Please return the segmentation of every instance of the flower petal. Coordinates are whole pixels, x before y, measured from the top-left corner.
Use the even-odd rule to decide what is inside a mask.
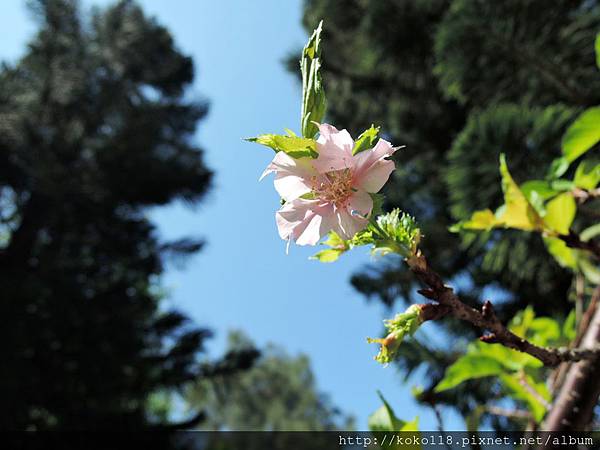
[[[320,239],[335,227],[337,221],[331,205],[315,200],[298,199],[287,203],[276,214],[276,221],[281,239],[294,239],[298,245],[316,245]]]
[[[303,158],[295,159],[283,152],[278,152],[273,159],[262,175],[260,179],[272,172],[276,173],[274,184],[275,188],[281,197],[287,201],[296,199],[312,190],[311,177],[316,174],[311,162],[311,158]]]
[[[356,161],[355,165],[354,180],[355,186],[359,187],[370,193],[376,193],[382,188],[395,168],[394,162],[385,158],[391,155],[397,150],[387,141],[380,139],[373,149],[364,151],[355,156]]]
[[[297,227],[299,232],[309,224],[305,219],[310,219],[312,213],[310,209],[312,201],[298,199],[284,204],[280,210],[276,212],[276,221],[279,234],[282,239],[287,240],[294,237],[294,231]]]
[[[319,154],[318,158],[312,162],[314,167],[321,173],[344,169],[353,167],[354,160],[352,154],[354,141],[346,129],[339,131],[334,127],[328,124],[319,124],[320,136],[317,142],[317,150]]]
[[[373,208],[373,201],[370,195],[366,192],[362,190],[358,190],[352,194],[348,200],[348,212],[353,216],[357,216],[362,218],[366,218],[370,215]]]
[[[362,218],[355,215],[350,214],[347,209],[344,208],[337,210],[336,214],[338,222],[338,230],[336,230],[342,239],[350,239],[358,232],[362,230],[366,227],[368,223],[368,219]]]

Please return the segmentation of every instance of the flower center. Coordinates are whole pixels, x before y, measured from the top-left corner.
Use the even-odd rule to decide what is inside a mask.
[[[322,200],[333,204],[338,207],[346,206],[346,202],[353,192],[352,185],[353,177],[350,169],[343,169],[334,171],[328,172],[323,176],[318,178],[314,175],[312,178],[313,189],[318,198]]]

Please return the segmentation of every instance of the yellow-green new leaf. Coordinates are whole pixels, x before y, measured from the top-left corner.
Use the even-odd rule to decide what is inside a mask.
[[[562,147],[564,155],[570,163],[579,157],[589,150],[600,141],[600,107],[592,107],[582,113],[568,129],[563,138]]]
[[[546,214],[543,219],[544,224],[547,229],[554,231],[560,234],[569,234],[569,229],[575,217],[577,208],[575,200],[572,194],[568,192],[566,192],[557,196],[546,205]]]
[[[543,239],[549,253],[553,256],[560,266],[574,270],[578,268],[576,250],[569,248],[561,239],[549,237]]]
[[[599,69],[600,69],[600,33],[598,33],[596,37],[595,43],[596,63]]]
[[[574,178],[574,182],[576,186],[582,189],[591,190],[595,188],[600,182],[600,162],[592,160],[586,159],[581,162],[577,168]]]
[[[295,136],[285,135],[267,134],[245,139],[246,141],[253,142],[269,147],[277,152],[282,151],[294,158],[308,157],[315,158],[318,156],[316,149],[316,142],[312,139]]]
[[[375,141],[377,140],[380,129],[380,127],[376,127],[372,124],[371,127],[363,132],[357,139],[354,146],[353,151],[353,155],[358,153],[371,148],[375,145]]]
[[[521,374],[505,375],[500,376],[503,385],[512,397],[522,401],[526,403],[536,422],[540,422],[543,418],[546,412],[546,406],[550,400],[550,394],[546,386],[542,383],[536,383],[529,375]]]
[[[444,377],[435,388],[435,392],[440,392],[451,389],[467,380],[495,375],[499,375],[505,372],[503,365],[499,363],[496,359],[486,356],[468,353],[460,358],[446,370]]]
[[[523,193],[513,179],[508,169],[506,162],[505,155],[501,153],[500,160],[500,171],[502,178],[502,186],[504,194],[505,204],[501,214],[496,213],[498,220],[502,222],[506,228],[514,228],[526,231],[531,231],[536,230],[541,231],[543,227],[543,223],[541,218],[535,209],[529,202]]]

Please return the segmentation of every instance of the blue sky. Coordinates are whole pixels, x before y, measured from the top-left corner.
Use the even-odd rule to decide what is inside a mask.
[[[299,132],[300,88],[294,77],[285,71],[282,61],[292,51],[301,47],[306,39],[301,23],[301,0],[219,0],[142,0],[143,8],[171,30],[179,47],[194,58],[197,74],[189,95],[210,100],[209,118],[201,122],[195,139],[205,150],[206,163],[216,172],[215,186],[207,199],[193,210],[177,204],[149,212],[165,239],[189,235],[205,237],[207,245],[201,253],[189,260],[183,269],[170,266],[162,282],[171,294],[166,306],[183,310],[199,324],[213,329],[217,335],[209,344],[210,354],[216,357],[223,351],[227,330],[242,329],[260,346],[270,342],[276,342],[292,353],[303,352],[310,356],[319,388],[329,394],[335,404],[356,417],[359,428],[365,428],[368,415],[380,406],[375,390],[382,391],[401,418],[408,420],[419,414],[423,430],[437,428],[431,410],[419,408],[412,399],[409,388],[420,380],[402,386],[394,367],[383,368],[372,360],[377,347],[366,344],[365,336],[376,336],[382,331],[381,320],[391,314],[375,302],[368,304],[349,284],[350,275],[372,260],[366,251],[356,251],[334,264],[325,265],[307,259],[316,249],[291,246],[289,255],[285,255],[285,244],[277,235],[274,218],[279,201],[270,178],[258,183],[258,178],[273,155],[269,149],[244,142],[240,138],[267,132],[281,132],[287,127]],[[3,0],[0,18],[0,59],[14,60],[22,51],[35,28],[21,0]],[[447,428],[463,426],[455,415],[445,419]],[[86,5],[105,5],[110,2],[87,0]]]

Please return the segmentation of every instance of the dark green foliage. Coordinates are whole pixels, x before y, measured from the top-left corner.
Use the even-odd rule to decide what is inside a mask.
[[[159,277],[163,270],[163,256],[193,252],[200,247],[199,241],[189,239],[161,245],[142,208],[181,199],[194,202],[202,198],[210,184],[211,173],[204,165],[201,152],[189,139],[198,121],[206,114],[206,105],[183,101],[183,92],[193,78],[192,60],[178,52],[167,30],[148,17],[132,1],[123,1],[103,11],[97,10],[89,21],[80,14],[76,0],[40,0],[30,2],[40,27],[23,58],[14,65],[4,65],[0,72],[0,196],[2,208],[0,255],[1,327],[0,352],[3,356],[0,389],[3,404],[0,427],[4,429],[129,429],[148,425],[146,409],[148,395],[159,390],[172,390],[197,377],[200,369],[195,358],[209,332],[191,326],[182,314],[160,311]]]
[[[347,430],[352,429],[352,419],[334,407],[326,396],[318,391],[308,358],[304,355],[290,356],[279,347],[269,343],[251,369],[229,377],[216,376],[210,379],[199,379],[196,384],[187,391],[186,398],[188,404],[194,409],[202,409],[207,411],[207,420],[202,426],[209,430],[225,429],[243,431],[318,431]],[[229,337],[229,352],[239,353],[245,349],[251,349],[255,346],[246,336],[238,332],[232,332]]]
[[[597,1],[556,0],[550,4],[544,0],[514,0],[500,1],[461,0],[452,2],[452,6],[442,22],[436,37],[435,52],[438,63],[435,70],[447,95],[473,105],[483,106],[504,101],[545,105],[560,102],[577,105],[593,105],[600,102],[600,81],[595,63],[594,42],[595,34],[600,28],[600,12]]]
[[[445,279],[460,287],[461,297],[474,306],[493,293],[499,316],[506,320],[527,304],[533,304],[538,314],[565,314],[572,306],[566,299],[573,278],[548,255],[539,235],[502,230],[490,235],[461,235],[448,233],[448,227],[480,208],[495,208],[503,203],[497,157],[505,152],[511,172],[519,184],[533,177],[543,178],[552,159],[560,155],[560,138],[582,106],[600,103],[600,78],[594,62],[594,40],[600,26],[600,7],[597,1],[565,1],[401,0],[378,2],[354,0],[305,0],[304,27],[310,32],[320,19],[324,19],[323,75],[329,106],[327,121],[356,135],[373,123],[381,126],[382,133],[396,145],[407,144],[407,148],[396,152],[397,169],[386,189],[386,211],[398,206],[416,217],[424,235],[421,247],[431,264]],[[352,278],[353,285],[360,291],[391,306],[396,300],[423,301],[415,292],[415,280],[399,260],[392,259],[374,264]],[[453,351],[460,352],[464,341],[457,337],[473,338],[475,332],[461,324],[444,321],[445,329],[450,333]],[[465,414],[485,390],[481,391],[460,391],[451,401],[439,399]],[[432,382],[449,362],[436,350],[425,361]],[[406,372],[417,362],[408,349],[400,365]],[[428,401],[436,401],[436,393]]]

